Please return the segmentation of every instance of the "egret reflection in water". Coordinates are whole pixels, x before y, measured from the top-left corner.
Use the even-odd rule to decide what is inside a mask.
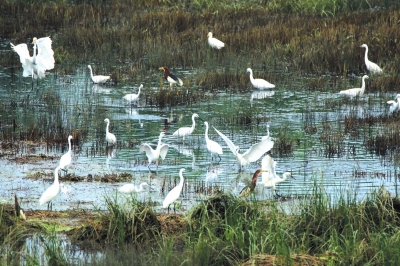
[[[275,91],[270,90],[268,91],[254,91],[251,95],[250,101],[252,105],[253,99],[257,99],[259,100],[267,98],[274,96],[275,92]]]
[[[92,92],[94,93],[109,94],[111,93],[111,89],[106,88],[99,84],[93,84],[92,88]]]

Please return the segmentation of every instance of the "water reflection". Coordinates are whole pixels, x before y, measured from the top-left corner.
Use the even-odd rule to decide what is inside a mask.
[[[111,89],[104,87],[101,85],[97,84],[93,84],[92,88],[92,92],[95,93],[109,94],[111,93]]]
[[[270,90],[268,91],[263,91],[259,90],[261,91],[254,91],[251,96],[250,101],[252,104],[253,99],[259,99],[257,100],[263,99],[274,96],[275,95],[275,91]]]

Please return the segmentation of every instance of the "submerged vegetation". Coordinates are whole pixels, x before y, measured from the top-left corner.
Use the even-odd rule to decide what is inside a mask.
[[[151,263],[155,265],[245,265],[262,264],[267,262],[279,265],[295,265],[299,264],[318,265],[396,265],[400,262],[400,254],[397,248],[400,243],[400,199],[392,197],[383,187],[362,202],[357,202],[354,194],[344,190],[340,193],[337,203],[333,203],[332,198],[316,183],[308,198],[304,198],[291,207],[291,214],[287,213],[278,201],[259,202],[254,200],[244,201],[231,195],[221,194],[210,198],[192,209],[186,217],[179,215],[170,215],[156,216],[151,208],[129,197],[124,205],[115,198],[106,198],[107,210],[91,213],[81,213],[79,221],[73,226],[65,226],[62,220],[46,221],[46,217],[40,221],[35,218],[35,212],[28,213],[27,221],[19,220],[10,209],[2,206],[0,214],[1,234],[2,243],[0,247],[1,253],[0,262],[8,264],[16,264],[46,261],[50,266],[54,261],[58,265],[84,265],[88,264],[103,265],[130,265],[134,259],[136,265],[147,265]],[[63,243],[66,236],[74,246],[87,253],[77,258],[66,250]],[[18,256],[12,256],[12,250],[17,240],[20,252]],[[36,250],[29,245],[30,241],[38,241],[42,243]],[[77,216],[77,212],[65,213],[59,217]],[[91,251],[94,247],[104,255]]]

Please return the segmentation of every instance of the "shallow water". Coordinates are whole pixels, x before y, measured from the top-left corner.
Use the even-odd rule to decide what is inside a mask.
[[[29,124],[38,128],[45,127],[55,131],[61,127],[65,129],[63,144],[19,145],[15,152],[1,151],[0,163],[3,167],[0,179],[3,188],[0,192],[0,203],[12,202],[14,192],[21,198],[21,205],[27,209],[46,209],[37,204],[39,197],[52,182],[53,170],[58,164],[59,157],[67,151],[67,135],[78,132],[86,132],[78,142],[73,140],[73,160],[68,172],[83,177],[110,174],[129,173],[133,175],[133,183],[149,182],[151,189],[137,195],[139,200],[154,203],[156,211],[163,212],[162,201],[166,194],[179,180],[178,173],[180,168],[184,167],[185,187],[178,206],[178,212],[185,212],[199,200],[207,198],[217,189],[238,194],[250,179],[253,172],[260,167],[261,159],[244,167],[244,171],[240,172],[234,156],[214,130],[210,126],[209,137],[222,145],[224,153],[219,164],[213,162],[205,146],[203,121],[197,119],[194,134],[183,141],[170,136],[179,127],[191,125],[191,117],[194,112],[229,137],[244,151],[266,134],[266,125],[270,126],[271,136],[276,139],[280,131],[286,130],[293,140],[293,153],[280,156],[275,147],[271,152],[277,163],[277,175],[289,170],[295,178],[278,185],[279,194],[291,196],[303,196],[309,194],[315,182],[321,183],[333,199],[342,191],[353,193],[361,200],[383,184],[393,195],[397,195],[397,167],[393,163],[368,152],[363,143],[366,137],[373,136],[380,130],[379,126],[360,128],[356,137],[343,131],[344,116],[360,117],[384,114],[389,111],[383,103],[395,95],[366,94],[358,99],[348,100],[339,96],[337,87],[331,82],[321,91],[311,90],[305,86],[307,77],[294,77],[277,72],[285,82],[277,85],[276,89],[262,92],[251,89],[250,80],[246,94],[234,88],[203,94],[208,100],[184,105],[162,108],[147,105],[143,99],[159,89],[162,72],[144,76],[143,80],[128,85],[122,84],[92,85],[89,79],[87,65],[80,65],[74,74],[65,75],[52,71],[31,90],[31,79],[22,77],[22,67],[15,70],[0,68],[1,137],[11,133],[16,122],[16,132],[25,132]],[[85,180],[81,182],[62,181],[61,192],[53,204],[53,210],[85,208],[104,208],[104,195],[112,195],[118,187],[126,183],[108,183]],[[148,172],[146,155],[139,152],[139,144],[146,142],[156,146],[159,134],[165,127],[164,120],[173,118],[162,142],[171,145],[166,158],[158,168],[158,174]],[[111,152],[106,153],[104,118],[110,118],[110,131],[116,135],[119,143]],[[340,137],[340,153],[329,153],[321,137]],[[135,93],[142,82],[144,86],[139,104],[129,104],[121,98],[128,93]],[[56,158],[26,163],[19,163],[14,159],[32,154],[42,154]],[[264,200],[273,198],[273,191],[258,186],[256,193],[257,199]],[[183,80],[191,78],[196,72],[174,70]],[[241,125],[235,122],[250,114],[256,123]],[[330,81],[334,79],[348,79],[356,88],[361,80],[344,77],[325,77]],[[192,93],[200,88],[184,88],[180,93]],[[306,133],[309,128],[314,128],[316,133]],[[169,91],[169,86],[164,81],[164,89]],[[166,191],[160,190],[165,180]],[[96,67],[95,72],[101,72],[101,67]],[[36,174],[40,178],[27,178]],[[156,165],[150,165],[152,170],[156,170]],[[339,141],[332,141],[335,146]]]

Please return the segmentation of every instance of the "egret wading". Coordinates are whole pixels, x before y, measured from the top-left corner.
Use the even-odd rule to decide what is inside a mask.
[[[265,139],[251,146],[245,153],[241,154],[239,152],[239,147],[235,145],[232,141],[214,127],[215,131],[222,137],[234,155],[236,159],[239,164],[240,169],[248,163],[257,161],[263,154],[267,152],[273,148],[274,142],[269,139]]]
[[[68,138],[68,143],[69,147],[67,152],[60,158],[59,167],[62,170],[66,172],[68,172],[68,167],[71,163],[72,159],[71,150],[71,139],[73,139],[73,138],[70,134]]]
[[[212,32],[209,32],[207,36],[208,40],[208,43],[212,48],[217,49],[219,50],[225,46],[225,44],[221,41],[215,38],[213,38],[213,36]]]
[[[195,118],[198,118],[202,120],[198,115],[199,114],[194,113],[192,116],[192,126],[190,127],[182,127],[175,131],[172,136],[177,137],[183,137],[183,140],[185,140],[185,137],[192,134],[195,128]]]
[[[395,100],[391,100],[387,101],[387,105],[388,104],[390,105],[389,109],[389,113],[392,113],[399,110],[400,108],[400,94],[397,94]]]
[[[223,154],[222,148],[218,143],[214,141],[209,139],[208,134],[209,127],[208,122],[204,122],[204,124],[206,127],[205,133],[205,137],[207,148],[210,152],[213,160],[213,156],[214,154],[218,155],[219,159],[218,163],[219,161],[220,163],[221,159],[220,155]]]
[[[185,168],[181,168],[179,173],[180,179],[180,180],[179,184],[170,191],[165,198],[163,202],[163,208],[168,208],[168,214],[169,212],[169,208],[170,204],[174,203],[174,208],[174,212],[176,212],[175,208],[175,204],[174,202],[178,199],[182,191],[184,182],[183,172],[185,171]]]
[[[88,67],[90,69],[90,73],[91,77],[93,83],[97,84],[101,83],[99,84],[106,83],[110,78],[110,76],[97,75],[93,75],[93,71],[91,66],[89,64]]]
[[[114,134],[109,132],[109,128],[110,120],[107,118],[103,121],[107,123],[106,128],[106,138],[107,146],[108,144],[113,145],[117,142],[116,137]]]
[[[183,86],[183,84],[182,80],[173,74],[172,74],[168,68],[168,67],[163,66],[165,67],[160,67],[159,70],[163,70],[164,72],[164,76],[165,80],[169,82],[170,86],[171,89],[173,85],[174,84],[180,84],[178,85]]]
[[[260,169],[258,169],[253,175],[252,179],[249,185],[242,189],[242,190],[239,195],[239,197],[243,197],[246,198],[250,196],[250,194],[254,192],[256,185],[256,184],[259,174],[265,172],[264,170]]]
[[[128,101],[131,102],[136,102],[139,98],[142,87],[143,89],[143,84],[141,84],[138,90],[138,93],[136,94],[132,93],[130,94],[126,94],[123,98]]]
[[[262,179],[261,183],[264,187],[269,188],[273,188],[275,192],[275,193],[278,197],[282,197],[277,193],[276,189],[276,185],[279,183],[283,182],[289,177],[293,178],[294,179],[290,172],[286,172],[283,174],[283,178],[280,178],[276,173],[276,162],[268,153],[262,160],[262,170],[264,171],[262,174]]]
[[[144,188],[149,186],[149,184],[145,182],[143,182],[138,186],[133,185],[135,184],[126,184],[118,188],[118,191],[124,193],[129,193],[134,192],[138,193],[144,191]]]
[[[146,155],[148,159],[148,167],[150,172],[151,172],[150,168],[150,164],[154,161],[154,163],[155,161],[157,166],[156,171],[158,170],[158,160],[160,156],[163,161],[165,158],[169,148],[169,144],[162,144],[162,139],[165,134],[164,132],[161,132],[159,136],[158,144],[155,150],[148,144],[147,143],[143,144],[140,145],[140,152],[146,152]]]
[[[253,73],[252,69],[249,68],[245,71],[250,73],[250,80],[253,86],[258,89],[268,89],[275,88],[275,85],[270,83],[267,81],[263,79],[254,79],[253,77]]]
[[[364,44],[359,47],[364,48],[365,48],[365,54],[364,59],[367,70],[371,72],[373,74],[379,74],[383,73],[383,71],[376,63],[369,61],[368,56],[368,46],[365,44]]]
[[[60,186],[58,178],[58,172],[60,168],[58,166],[54,171],[54,183],[49,187],[46,190],[42,195],[39,200],[39,204],[40,206],[45,204],[46,203],[48,204],[47,208],[51,210],[52,210],[52,205],[51,201],[56,197],[59,192],[60,188]]]
[[[362,78],[362,84],[361,88],[354,88],[346,90],[343,90],[339,92],[339,94],[344,95],[349,97],[362,96],[364,96],[363,95],[365,91],[365,79],[366,79],[370,78],[366,75],[365,74]]]

